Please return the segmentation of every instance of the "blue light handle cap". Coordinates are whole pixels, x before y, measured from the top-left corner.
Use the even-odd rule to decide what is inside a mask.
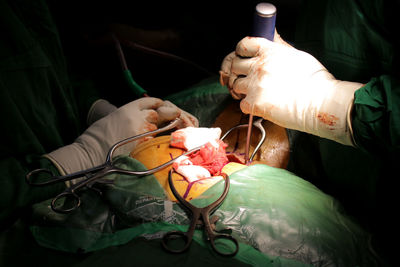
[[[253,25],[253,31],[252,36],[257,37],[262,37],[267,39],[273,41],[275,29],[276,14],[277,8],[272,4],[263,2],[256,5],[255,10]]]

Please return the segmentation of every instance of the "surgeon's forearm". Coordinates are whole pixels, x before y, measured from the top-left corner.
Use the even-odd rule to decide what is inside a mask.
[[[354,105],[352,113],[352,123],[354,139],[359,148],[370,153],[378,155],[389,153],[394,153],[398,152],[400,144],[400,82],[391,76],[384,75],[379,77],[371,79],[367,84],[355,92]]]

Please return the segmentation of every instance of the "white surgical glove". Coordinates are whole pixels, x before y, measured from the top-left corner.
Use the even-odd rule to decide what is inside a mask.
[[[105,162],[106,156],[111,146],[119,141],[129,137],[157,129],[160,124],[174,119],[180,117],[184,122],[180,126],[185,127],[198,125],[197,119],[188,113],[181,110],[171,103],[157,98],[146,97],[131,102],[113,111],[104,117],[97,120],[81,135],[71,144],[60,148],[46,155],[56,166],[62,175],[63,175],[90,168],[101,164]],[[115,152],[118,154],[127,154],[133,149],[135,145],[144,140],[142,139],[123,146]]]
[[[320,62],[308,53],[295,49],[286,43],[277,35],[273,42],[263,38],[249,37],[244,38],[237,44],[236,51],[226,56],[222,64],[220,74],[220,80],[222,84],[227,86],[235,99],[242,99],[240,104],[241,110],[245,113],[262,117],[283,127],[301,131],[339,142],[346,145],[354,145],[351,126],[350,115],[356,90],[363,86],[361,83],[336,80]]]
[[[106,116],[117,109],[117,107],[113,105],[106,100],[102,99],[99,99],[93,103],[88,113],[87,118],[87,125],[89,126],[95,122],[96,121]]]
[[[170,101],[166,100],[167,101],[164,101],[163,105],[158,108],[157,111],[159,115],[158,121],[158,125],[161,125],[178,117],[182,120],[178,128],[183,128],[191,126],[194,127],[198,127],[199,125],[198,119],[189,113],[185,111],[180,109]]]

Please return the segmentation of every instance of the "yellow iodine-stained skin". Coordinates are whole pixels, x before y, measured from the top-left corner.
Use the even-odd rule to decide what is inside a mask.
[[[265,164],[273,167],[286,169],[288,163],[290,154],[289,140],[287,134],[286,129],[271,122],[263,119],[262,124],[266,133],[266,139],[256,154],[251,164],[259,163],[260,164]],[[238,101],[234,101],[224,109],[219,115],[212,126],[221,128],[223,134],[225,133],[234,126],[241,124],[248,123],[248,116],[242,113]],[[232,152],[238,155],[244,155],[247,135],[247,128],[241,128],[241,129],[231,132],[223,141],[229,145],[226,149],[227,153]],[[252,152],[260,140],[261,135],[259,129],[253,128],[250,143],[250,153]]]
[[[172,159],[177,157],[185,152],[183,149],[170,147],[170,135],[162,136],[151,139],[137,146],[130,154],[130,156],[141,162],[146,168],[151,169],[156,167]],[[188,200],[196,198],[202,194],[212,186],[223,179],[221,176],[216,176],[209,178],[196,181],[189,184],[179,173],[173,173],[172,178],[174,185],[178,192]],[[153,174],[166,192],[169,199],[176,201],[176,200],[169,186],[168,179],[168,172],[172,169],[172,165]],[[224,166],[221,171],[229,175],[238,170],[246,167],[246,165],[232,162]]]

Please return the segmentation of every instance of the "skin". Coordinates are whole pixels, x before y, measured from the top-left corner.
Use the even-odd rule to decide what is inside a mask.
[[[282,168],[286,168],[289,160],[289,143],[286,131],[286,129],[275,124],[269,121],[264,120],[262,124],[266,132],[267,136],[265,141],[255,156],[252,163],[249,165],[256,164],[266,164],[273,167]],[[229,129],[239,124],[247,123],[248,119],[244,115],[240,109],[239,105],[239,101],[232,100],[232,102],[217,118],[212,127],[220,127],[223,134]],[[243,155],[245,151],[247,128],[235,130],[223,141],[229,144],[225,151],[235,151],[235,154]],[[252,152],[259,141],[260,135],[259,131],[253,128],[250,146],[250,154]]]

